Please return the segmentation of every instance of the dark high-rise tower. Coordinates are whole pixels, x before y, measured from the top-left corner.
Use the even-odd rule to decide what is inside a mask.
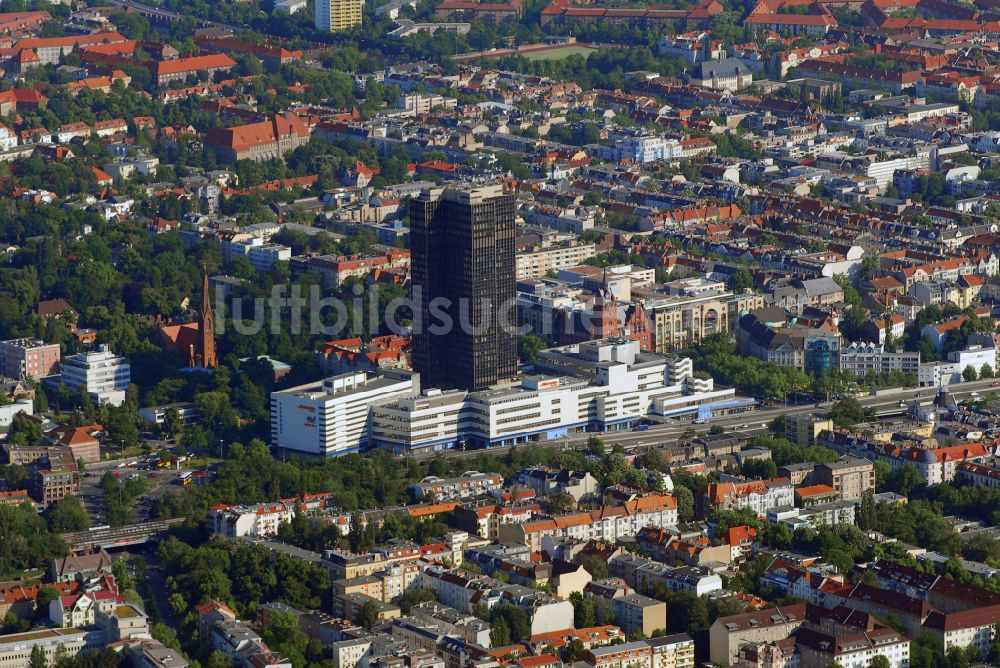
[[[515,247],[515,198],[497,185],[474,187],[434,188],[411,200],[409,212],[413,291],[419,313],[415,313],[414,368],[420,373],[423,386],[480,390],[516,374]]]

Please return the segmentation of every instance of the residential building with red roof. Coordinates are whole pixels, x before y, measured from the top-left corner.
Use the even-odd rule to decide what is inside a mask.
[[[21,12],[12,12],[0,13],[0,34],[6,37],[17,37],[39,27],[44,23],[52,19],[52,16],[46,11],[23,11]]]
[[[379,255],[365,256],[361,255],[312,257],[307,260],[307,267],[309,271],[316,272],[325,288],[339,289],[348,278],[365,278],[378,269],[395,269],[408,270],[410,266],[410,251],[401,249],[393,249]]]
[[[78,48],[130,41],[117,32],[100,32],[91,34],[41,38],[37,37],[21,39],[14,43],[14,48],[20,50],[32,50],[37,54],[40,64],[58,64],[62,56],[68,55]]]
[[[839,24],[831,14],[824,12],[816,15],[802,14],[762,13],[752,13],[744,21],[745,25],[758,29],[764,28],[778,32],[787,33],[795,35],[823,35]]]
[[[929,337],[936,350],[940,352],[944,343],[945,339],[951,332],[959,330],[969,319],[965,316],[960,316],[937,324],[929,324],[924,326],[920,333],[921,337]]]
[[[317,349],[317,359],[325,374],[332,375],[357,371],[375,371],[386,368],[410,368],[410,356],[412,345],[410,337],[395,335],[386,335],[373,338],[366,342],[358,337],[326,342]]]
[[[498,540],[522,542],[533,551],[542,550],[542,540],[547,537],[556,538],[567,537],[585,541],[595,540],[612,542],[625,535],[634,536],[644,527],[664,528],[677,525],[677,504],[674,496],[663,494],[650,494],[616,506],[604,506],[598,509],[551,516],[541,516],[520,524],[501,525]]]
[[[5,116],[9,114],[13,111],[36,111],[43,109],[48,100],[48,98],[36,90],[30,89],[17,88],[0,92],[0,114]]]
[[[922,74],[921,70],[899,71],[888,71],[847,64],[820,59],[811,59],[798,66],[799,74],[806,73],[818,75],[822,78],[831,78],[841,82],[844,86],[855,87],[870,87],[878,89],[887,89],[897,92],[914,88],[921,79]]]
[[[15,55],[8,62],[12,70],[20,74],[24,74],[37,67],[43,64],[35,51],[29,48],[25,48],[17,51]]]
[[[696,500],[700,517],[707,517],[717,510],[734,510],[749,509],[762,517],[767,515],[767,511],[778,506],[794,506],[794,493],[792,485],[787,478],[780,477],[769,480],[756,480],[741,482],[721,482],[708,484],[700,490]]]
[[[310,136],[310,130],[297,115],[290,113],[278,114],[266,121],[228,128],[213,128],[205,135],[205,148],[215,151],[220,161],[230,163],[245,159],[257,161],[276,159],[306,143]]]
[[[259,43],[235,37],[223,37],[197,36],[193,40],[203,50],[216,53],[246,53],[253,54],[261,60],[264,67],[270,71],[277,71],[282,66],[302,59],[302,51],[286,49],[282,46],[268,43]]]
[[[5,583],[0,586],[0,615],[6,616],[9,611],[21,619],[30,619],[35,615],[36,602],[39,594],[44,587],[54,587],[60,595],[70,594],[79,591],[81,585],[76,582],[57,582],[45,584],[24,584],[19,583]]]
[[[185,81],[188,76],[195,75],[200,71],[207,72],[210,78],[214,78],[220,73],[227,73],[237,64],[232,58],[225,54],[208,54],[162,61],[154,61],[148,64],[153,79],[157,86],[162,88],[174,82]]]
[[[553,0],[541,13],[541,21],[542,25],[552,22],[569,21],[595,22],[602,21],[633,26],[648,27],[685,22],[688,29],[708,27],[713,16],[723,11],[724,7],[715,0],[704,0],[685,9],[661,9],[657,7],[605,7],[590,5],[573,5],[570,0]]]
[[[48,612],[50,618],[55,625],[64,628],[78,628],[95,625],[98,613],[108,614],[113,612],[124,601],[121,597],[114,579],[112,575],[103,575],[96,584],[87,584],[85,590],[79,593],[64,594],[51,601]]]
[[[94,424],[76,427],[69,425],[59,426],[44,434],[43,442],[53,445],[67,446],[72,451],[74,458],[78,461],[93,463],[100,461],[100,442],[95,435],[103,432],[103,425]]]
[[[435,16],[446,21],[461,21],[474,20],[492,24],[515,22],[521,17],[522,9],[522,0],[509,0],[505,2],[481,2],[477,0],[443,0],[435,9]]]

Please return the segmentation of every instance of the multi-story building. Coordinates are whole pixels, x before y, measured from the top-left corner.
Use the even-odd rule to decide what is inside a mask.
[[[29,668],[31,655],[35,647],[40,647],[48,664],[54,665],[59,657],[74,657],[82,651],[93,649],[99,650],[106,646],[106,633],[101,629],[86,630],[75,628],[64,628],[60,629],[37,629],[30,632],[0,635],[0,667],[5,668]]]
[[[310,257],[306,263],[306,269],[319,275],[324,288],[331,289],[339,289],[347,278],[366,278],[376,270],[409,269],[411,256],[409,251],[398,249],[391,249],[382,254],[367,256],[360,255],[336,257],[332,256]]]
[[[654,351],[664,353],[679,350],[717,332],[728,332],[739,319],[740,314],[764,307],[764,296],[750,292],[737,295],[724,290],[706,291],[683,291],[668,294],[656,289],[638,289],[633,291],[633,297],[641,299],[653,324],[654,338]]]
[[[522,14],[522,0],[504,0],[500,2],[479,2],[479,0],[445,0],[436,6],[434,16],[438,19],[451,22],[458,21],[467,21],[485,24],[497,24],[517,21]]]
[[[59,344],[47,344],[43,341],[38,339],[22,338],[0,342],[0,373],[5,377],[19,379],[23,378],[35,380],[54,375],[58,371],[61,354]]]
[[[79,462],[94,463],[100,461],[100,442],[96,435],[104,429],[101,425],[82,425],[77,427],[70,425],[62,425],[44,433],[42,442],[49,445],[62,446],[69,448],[75,460]]]
[[[17,40],[14,45],[15,51],[32,50],[38,57],[38,64],[43,65],[58,65],[62,57],[68,55],[78,48],[90,47],[105,44],[120,44],[128,41],[124,36],[116,32],[98,32],[90,34],[53,37],[31,37]]]
[[[499,531],[499,539],[503,542],[519,542],[527,545],[534,551],[540,550],[544,537],[570,537],[586,542],[592,540],[613,542],[621,537],[635,535],[644,527],[666,528],[677,525],[677,506],[675,497],[663,494],[650,494],[616,506],[604,506],[598,510],[586,511],[533,519],[525,523],[501,525]]]
[[[78,496],[80,488],[80,477],[79,468],[73,450],[66,446],[41,445],[37,446],[26,446],[8,445],[4,447],[7,457],[7,463],[23,466],[27,469],[32,479],[31,494],[36,501],[48,505],[70,495]]]
[[[287,262],[291,259],[292,253],[291,248],[280,244],[264,242],[261,238],[255,238],[246,241],[229,243],[229,257],[239,256],[245,258],[257,272],[265,272],[271,269],[276,262],[283,261]]]
[[[610,138],[610,146],[602,146],[600,150],[601,157],[617,163],[624,161],[641,164],[674,159],[680,157],[680,143],[675,139],[667,138],[661,135],[644,130],[621,129],[614,132]]]
[[[516,279],[521,280],[546,276],[548,272],[580,265],[589,258],[594,256],[596,252],[594,244],[573,240],[520,251],[516,256]]]
[[[872,461],[855,457],[844,456],[831,463],[819,464],[815,467],[814,474],[815,479],[818,484],[827,485],[835,489],[842,500],[851,500],[860,499],[866,491],[870,490],[874,491],[875,483],[874,465]]]
[[[514,331],[516,326],[514,197],[498,185],[467,188],[429,189],[410,202],[410,245],[412,256],[412,284],[422,331],[414,331],[413,365],[426,386],[481,390],[514,376],[516,369],[516,347]]]
[[[427,621],[439,627],[448,634],[463,638],[466,642],[477,643],[485,647],[490,647],[490,625],[482,620],[472,615],[462,613],[457,610],[432,601],[427,601],[413,606],[410,610],[410,615],[418,620]]]
[[[355,372],[332,377],[318,383],[314,383],[271,393],[271,440],[274,447],[311,455],[328,457],[359,451],[369,444],[369,416],[373,407],[419,393],[421,379],[417,374],[397,369],[385,369],[378,375],[371,375],[365,372]]]
[[[923,444],[912,441],[902,443],[875,441],[838,432],[823,432],[818,444],[843,453],[888,464],[894,471],[908,465],[916,469],[927,485],[935,485],[954,480],[961,464],[979,462],[989,458],[992,453],[982,442],[973,442],[935,447],[927,447]]]
[[[196,76],[199,71],[207,72],[210,77],[214,77],[219,73],[227,72],[236,65],[235,61],[226,54],[208,54],[165,60],[153,60],[148,63],[153,79],[157,86],[161,88],[178,81],[183,82],[190,76]]]
[[[775,607],[742,614],[718,618],[711,626],[709,632],[709,654],[711,662],[721,665],[734,665],[738,657],[740,647],[745,644],[774,642],[786,638],[805,623],[806,603],[801,603],[789,606]]]
[[[701,517],[707,517],[717,510],[735,510],[748,509],[754,511],[759,517],[764,517],[771,508],[794,505],[794,490],[789,480],[784,478],[776,478],[771,480],[759,480],[740,482],[725,481],[708,484],[701,489],[697,498],[698,511]]]
[[[332,32],[345,31],[362,25],[362,0],[315,0],[315,26],[317,30]]]
[[[107,345],[101,344],[97,351],[80,353],[63,360],[60,371],[60,381],[72,391],[85,390],[98,405],[107,403],[117,406],[122,404],[131,379],[130,366],[123,358],[112,353]]]
[[[557,438],[589,428],[603,431],[630,428],[647,414],[670,416],[691,415],[709,417],[716,411],[740,411],[748,405],[736,398],[734,389],[716,390],[710,381],[672,375],[668,358],[640,351],[639,341],[604,340],[569,345],[540,352],[535,369],[557,375],[525,377],[520,383],[481,392],[427,390],[420,395],[373,407],[372,442],[398,453],[452,447],[458,444],[496,446]]]
[[[834,426],[832,419],[829,415],[817,415],[810,413],[796,413],[785,416],[785,437],[797,445],[809,447],[816,444],[816,438],[824,431],[832,430]],[[802,481],[792,481],[797,483]]]
[[[826,323],[816,327],[799,324],[782,308],[769,307],[741,316],[736,327],[736,338],[741,354],[781,365],[794,367],[809,373],[837,370],[840,364],[841,335],[834,324]]]
[[[909,638],[898,630],[879,624],[871,615],[861,614],[845,608],[829,610],[810,604],[807,608],[807,622],[794,633],[794,640],[801,668],[825,668],[832,665],[853,666],[868,666],[876,655],[884,657],[891,668],[909,668]]]
[[[627,633],[640,631],[647,636],[651,636],[655,630],[666,629],[667,617],[667,608],[665,602],[637,593],[632,593],[612,600],[612,616],[614,623]]]
[[[65,594],[57,597],[50,602],[48,612],[51,621],[62,628],[92,626],[96,623],[96,615],[98,611],[106,613],[114,611],[123,600],[119,594],[116,584],[111,576],[104,576],[97,585],[89,585],[87,590],[79,593]]]
[[[963,462],[957,465],[957,475],[965,482],[974,486],[982,486],[992,489],[1000,487],[1000,459],[995,457],[991,457],[977,462]]]
[[[917,569],[879,558],[868,567],[875,575],[880,588],[858,586],[859,593],[844,591],[853,602],[847,602],[848,607],[862,609],[868,605],[864,599],[901,604],[919,616],[902,619],[912,624],[919,622],[923,631],[928,632],[938,641],[941,651],[946,652],[953,647],[971,648],[980,656],[986,656],[996,635],[995,626],[1000,620],[1000,597],[995,592],[961,583],[935,574],[923,573]],[[919,629],[904,625],[906,631],[920,633]],[[886,614],[884,609],[875,614]]]
[[[638,592],[648,595],[653,595],[664,590],[672,592],[689,591],[697,596],[702,596],[722,589],[722,581],[719,575],[701,567],[686,566],[676,567],[631,554],[621,554],[609,560],[609,572],[613,575],[621,578]]]
[[[210,129],[205,136],[205,148],[214,151],[221,162],[233,163],[242,160],[262,161],[281,158],[287,153],[305,144],[310,139],[310,130],[296,114],[290,112],[282,114],[277,114],[269,120],[235,127]]]
[[[459,477],[444,479],[434,476],[428,476],[419,482],[410,484],[410,491],[416,499],[432,497],[438,501],[447,501],[484,495],[501,488],[503,484],[503,477],[497,473],[481,473],[477,471],[468,471]]]
[[[515,478],[517,483],[529,487],[539,496],[561,493],[569,494],[578,502],[597,493],[599,488],[598,481],[587,471],[575,471],[567,469],[554,470],[538,467],[534,467],[520,471]]]
[[[166,647],[158,641],[151,640],[131,645],[128,652],[135,660],[139,668],[187,668],[188,663],[181,653],[174,649]]]
[[[229,537],[256,536],[276,536],[280,525],[291,522],[295,514],[296,506],[294,502],[279,501],[271,503],[250,506],[219,504],[211,508],[212,529],[214,533]]]
[[[882,373],[894,371],[917,374],[920,367],[920,352],[886,352],[883,346],[872,343],[852,343],[840,348],[839,362],[841,371],[850,371],[857,377],[862,377],[870,373]]]
[[[584,661],[595,668],[652,668],[652,649],[646,641],[642,640],[633,642],[591,649],[586,652]]]
[[[674,635],[654,637],[646,640],[652,651],[652,668],[694,668],[695,663],[694,650],[694,640],[686,634],[672,634]]]
[[[685,77],[689,84],[715,90],[734,92],[753,84],[753,72],[739,60],[732,58],[726,58],[721,60],[712,60],[699,62]]]

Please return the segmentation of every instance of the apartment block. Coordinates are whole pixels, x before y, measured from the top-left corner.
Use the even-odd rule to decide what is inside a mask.
[[[874,491],[875,483],[874,462],[856,457],[844,456],[833,462],[826,464],[817,464],[814,473],[817,484],[827,485],[835,489],[842,500],[853,500],[860,499],[866,491],[870,490]]]
[[[40,339],[22,338],[0,342],[0,372],[4,376],[10,378],[23,378],[35,380],[54,375],[58,371],[61,354],[59,344],[47,344]]]

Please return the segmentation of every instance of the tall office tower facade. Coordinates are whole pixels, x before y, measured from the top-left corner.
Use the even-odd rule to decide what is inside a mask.
[[[315,0],[315,26],[317,30],[332,32],[347,30],[362,25],[362,14],[363,0]]]
[[[424,386],[480,390],[516,374],[515,199],[498,185],[465,187],[431,188],[409,202],[412,285],[416,304],[413,361]]]

